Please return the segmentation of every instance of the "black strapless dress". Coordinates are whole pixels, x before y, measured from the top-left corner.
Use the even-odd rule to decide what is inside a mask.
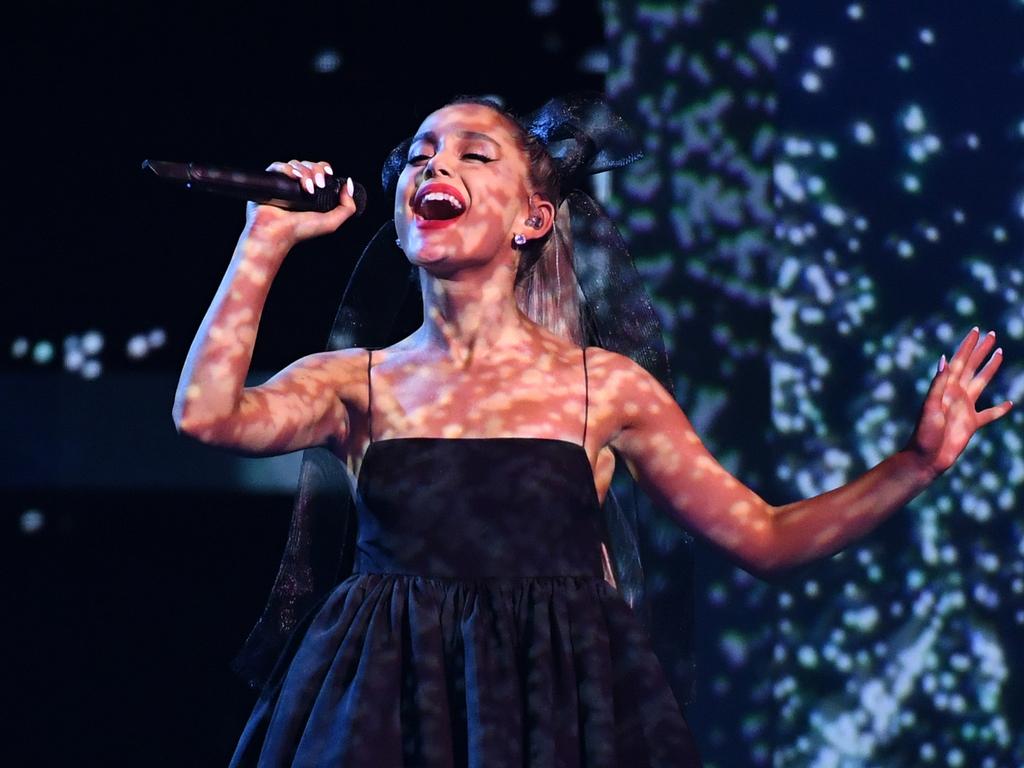
[[[397,438],[370,443],[357,486],[358,540],[354,573],[332,590],[278,663],[286,668],[276,684],[262,692],[232,758],[231,766],[375,768],[677,768],[701,766],[695,744],[641,623],[603,574],[600,550],[602,519],[589,459],[580,444],[552,438]]]

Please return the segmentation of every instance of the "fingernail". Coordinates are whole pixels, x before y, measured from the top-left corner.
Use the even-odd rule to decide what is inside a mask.
[[[990,330],[987,335],[987,336],[991,336],[993,337],[995,336],[995,332],[994,330]]]
[[[946,359],[944,354],[943,354],[940,359],[939,370],[940,372],[945,369],[946,365]]]
[[[327,174],[333,175],[333,173],[334,173],[332,168],[329,164],[325,164],[324,169],[325,170]]]
[[[317,187],[321,188],[325,188],[325,178],[323,173],[315,173],[315,179]]]
[[[994,354],[998,355],[1002,355],[1003,353],[1003,351],[1001,347],[1000,347],[995,350]]]
[[[314,184],[312,179],[306,178],[304,181],[304,186],[310,194],[314,193]]]
[[[349,196],[352,197],[354,196],[354,184],[353,180],[350,176],[346,182],[346,189]]]
[[[971,328],[972,332],[980,332],[980,330],[978,326],[975,326]]]
[[[301,180],[302,176],[302,172],[297,169],[293,167],[292,166],[291,170],[294,175]]]

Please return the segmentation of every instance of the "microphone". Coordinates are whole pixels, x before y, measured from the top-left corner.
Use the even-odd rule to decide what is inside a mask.
[[[341,187],[345,179],[327,175],[325,189],[316,188],[312,195],[303,189],[298,179],[290,178],[277,173],[261,171],[247,171],[198,165],[194,163],[183,163],[153,160],[144,160],[141,169],[151,171],[159,179],[174,183],[183,183],[185,187],[269,205],[292,211],[309,211],[326,212],[338,207]],[[361,215],[365,209],[367,197],[365,187],[355,182],[353,198],[356,204],[356,216]]]

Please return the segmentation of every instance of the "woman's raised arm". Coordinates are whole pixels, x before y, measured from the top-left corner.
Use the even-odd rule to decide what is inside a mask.
[[[977,371],[994,344],[994,333],[980,339],[976,328],[966,336],[953,358],[935,374],[915,431],[906,447],[852,481],[827,493],[781,506],[772,506],[726,471],[704,447],[684,413],[665,390],[646,371],[625,358],[606,353],[612,373],[605,372],[603,396],[623,414],[623,425],[610,442],[622,455],[641,486],[689,530],[707,537],[735,557],[744,568],[762,577],[835,553],[863,536],[921,492],[959,456],[976,429],[1006,414],[1013,405],[1008,401],[977,413],[975,403],[1003,360],[999,349],[981,371]]]
[[[351,189],[343,186],[339,206],[328,213],[293,212],[249,203],[246,223],[226,273],[190,348],[175,396],[173,419],[179,431],[205,443],[251,455],[275,455],[325,443],[333,437],[341,437],[347,425],[347,414],[339,392],[357,371],[356,359],[366,357],[361,351],[322,352],[299,359],[259,387],[244,388],[260,319],[273,278],[289,251],[298,241],[334,230],[356,211]],[[308,191],[324,184],[324,174],[331,171],[325,163],[275,163],[267,169],[298,177]]]

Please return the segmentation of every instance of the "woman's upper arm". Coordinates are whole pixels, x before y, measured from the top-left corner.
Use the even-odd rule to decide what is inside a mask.
[[[608,369],[601,378],[599,397],[617,411],[619,426],[609,443],[620,454],[640,486],[658,505],[672,513],[686,529],[709,539],[737,558],[744,567],[757,571],[770,549],[771,507],[761,497],[730,474],[705,447],[684,412],[660,383],[643,368],[624,356],[606,352]]]
[[[260,385],[244,388],[236,410],[231,416],[205,424],[183,425],[181,431],[204,443],[252,456],[270,456],[283,454],[344,439],[348,428],[348,413],[345,403],[345,393],[357,385],[357,379],[365,380],[366,352],[357,348],[312,354],[297,360]]]

